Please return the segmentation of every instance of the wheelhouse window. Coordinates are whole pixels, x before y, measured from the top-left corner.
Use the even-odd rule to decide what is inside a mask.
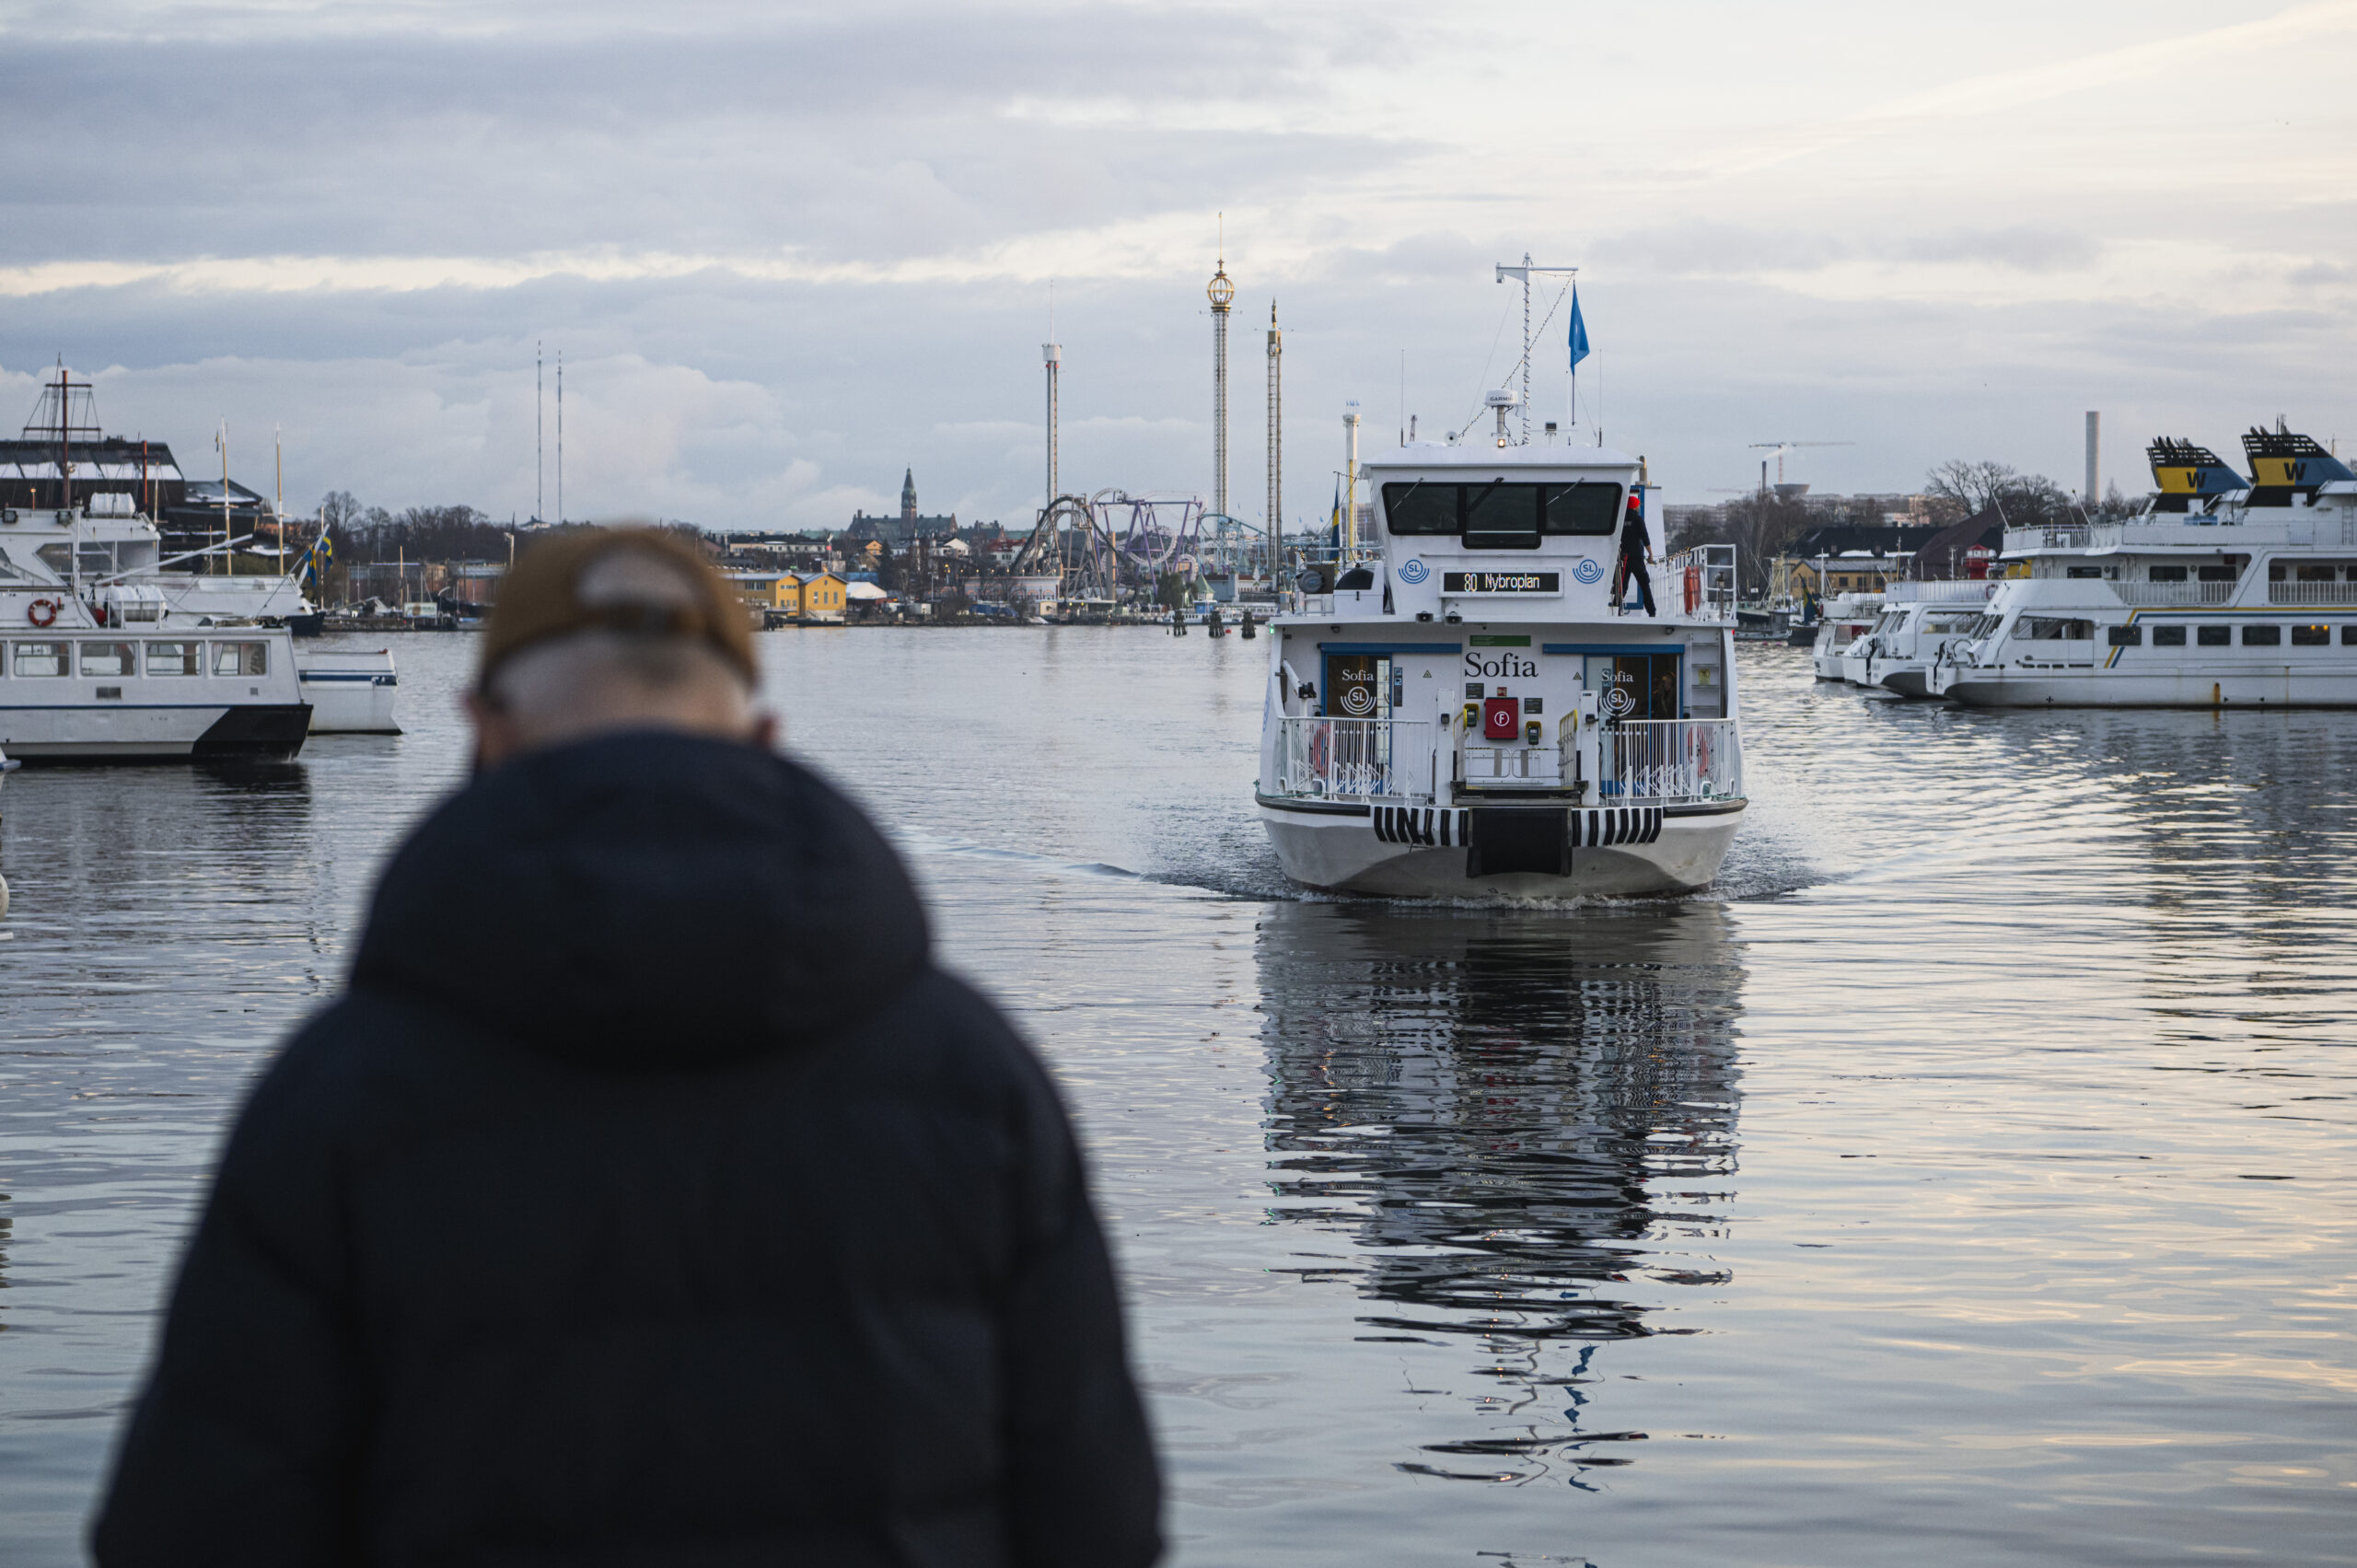
[[[1538,541],[1538,486],[1496,481],[1462,486],[1463,543],[1467,549],[1536,548]]]
[[[12,647],[12,666],[14,674],[19,677],[62,677],[68,673],[69,645],[62,642],[17,642]]]
[[[135,645],[130,643],[111,642],[84,642],[79,645],[79,673],[85,677],[118,678],[135,675],[138,669]]]
[[[212,671],[215,677],[258,677],[268,674],[268,645],[261,642],[225,642],[215,644]]]
[[[145,646],[145,673],[151,677],[197,677],[203,674],[202,644],[191,642],[150,642]]]
[[[1538,484],[1494,480],[1463,484],[1421,481],[1387,482],[1381,487],[1386,528],[1392,536],[1403,538],[1464,536],[1467,548],[1535,548],[1538,536],[1610,536],[1619,527],[1623,491],[1618,483],[1588,481],[1569,484]]]
[[[1621,512],[1621,487],[1616,483],[1590,481],[1570,485],[1538,485],[1542,532],[1549,535],[1609,536],[1617,530]]]
[[[1382,488],[1387,530],[1394,536],[1408,537],[1453,535],[1460,531],[1458,517],[1458,486],[1420,482],[1386,483]]]
[[[2282,642],[2282,627],[2275,625],[2252,624],[2242,627],[2242,643],[2246,645],[2280,645]]]
[[[2221,625],[2203,625],[2198,628],[2197,645],[2203,646],[2218,646],[2230,645],[2232,639],[2232,628]]]
[[[2319,646],[2329,645],[2331,628],[2324,625],[2294,625],[2290,630],[2290,643],[2296,646]]]
[[[2188,569],[2183,565],[2152,565],[2148,571],[2148,580],[2156,583],[2185,583],[2188,579]]]
[[[2108,645],[2116,647],[2141,646],[2142,643],[2142,627],[2135,625],[2114,625],[2107,628]]]
[[[2184,646],[2187,641],[2186,629],[2183,625],[2155,625],[2153,629],[2152,645],[2156,647],[2163,646]]]

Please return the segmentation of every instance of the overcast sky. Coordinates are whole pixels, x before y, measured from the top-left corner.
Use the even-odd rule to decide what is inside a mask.
[[[1284,330],[1287,520],[1323,515],[1341,458],[1344,400],[1362,401],[1369,443],[1465,424],[1519,354],[1519,292],[1492,277],[1499,260],[1575,266],[1595,353],[1579,379],[1581,436],[1643,454],[1673,502],[1757,482],[1756,441],[1852,442],[1794,453],[1787,475],[1828,490],[1911,490],[1944,458],[1993,458],[2078,484],[2084,410],[2104,411],[2106,475],[2143,489],[2142,442],[2165,431],[2221,447],[2257,419],[2357,441],[2357,0],[2295,6],[1988,1],[1968,9],[1834,3],[1034,6],[496,0],[182,5],[0,2],[0,86],[10,155],[0,171],[0,419],[58,358],[96,377],[106,426],[169,441],[200,471],[225,416],[238,477],[267,491],[272,426],[284,427],[289,506],[340,487],[383,505],[469,502],[502,517],[535,509],[534,344],[549,353],[547,510],[555,510],[553,356],[564,351],[565,509],[573,517],[676,517],[719,528],[825,526],[892,505],[911,466],[924,509],[1028,525],[1044,487],[1040,358],[1053,280],[1067,489],[1210,491],[1214,215],[1234,283],[1231,510],[1265,511],[1264,331],[1272,297]],[[1565,418],[1562,313],[1537,354],[1537,414]]]

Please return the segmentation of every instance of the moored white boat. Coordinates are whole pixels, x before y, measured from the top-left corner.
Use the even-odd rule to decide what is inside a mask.
[[[1995,579],[1962,579],[1951,581],[1904,581],[1888,584],[1885,590],[1886,606],[1873,631],[1864,640],[1864,663],[1859,684],[1881,688],[1909,698],[1928,697],[1931,667],[1946,647],[1970,633],[1987,602],[1999,585]]]
[[[1884,602],[1880,592],[1844,591],[1824,604],[1812,646],[1812,662],[1817,679],[1840,680],[1847,679],[1847,659],[1854,646],[1869,633],[1879,615]],[[1863,662],[1858,670],[1863,675]]]
[[[1732,547],[1711,546],[1649,566],[1660,612],[1650,616],[1614,595],[1620,538],[1644,512],[1641,460],[1604,447],[1505,445],[1502,416],[1496,444],[1410,444],[1364,463],[1377,538],[1315,574],[1271,624],[1257,807],[1285,873],[1312,888],[1381,895],[1452,898],[1665,894],[1703,888],[1714,878],[1746,807],[1733,656],[1735,564]]]
[[[291,634],[282,626],[210,624],[173,609],[163,597],[82,571],[79,511],[0,511],[0,749],[23,761],[138,761],[220,758],[285,759],[299,751],[311,713],[298,687]]]
[[[401,734],[395,712],[398,677],[390,649],[345,649],[312,645],[299,647],[297,671],[299,688],[311,708],[310,733]]]
[[[2008,529],[2003,556],[2027,562],[2028,575],[2005,579],[1967,640],[1956,644],[1932,669],[1932,691],[1975,706],[2357,707],[2357,475],[2311,438],[2279,428],[2251,430],[2243,440],[2255,474],[2247,482],[2207,450],[2187,442],[2155,441],[2149,452],[2160,489],[2139,514],[2123,521]]]

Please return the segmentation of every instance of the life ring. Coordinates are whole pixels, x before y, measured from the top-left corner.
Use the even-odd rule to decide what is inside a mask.
[[[53,624],[62,607],[56,599],[37,598],[30,601],[27,612],[29,622],[38,628],[46,628]]]
[[[1310,759],[1312,777],[1322,780],[1329,773],[1331,756],[1331,724],[1321,722],[1313,727],[1311,738]]]

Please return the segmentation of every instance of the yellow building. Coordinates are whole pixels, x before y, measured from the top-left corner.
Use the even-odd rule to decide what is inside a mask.
[[[798,615],[800,600],[800,580],[791,573],[738,572],[728,574],[730,583],[747,605],[761,621],[790,620]]]
[[[809,577],[801,584],[798,617],[805,624],[842,624],[845,618],[846,592],[844,580],[832,573],[823,573]]]

